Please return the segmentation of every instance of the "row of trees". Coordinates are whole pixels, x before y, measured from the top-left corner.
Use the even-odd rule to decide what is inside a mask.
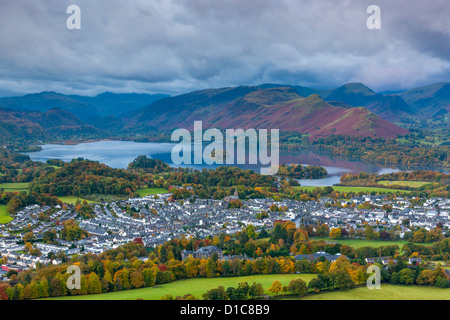
[[[416,171],[404,172],[406,171],[394,172],[385,174],[369,173],[362,172],[355,174],[350,173],[346,174],[341,177],[341,183],[348,183],[357,180],[366,180],[375,182],[380,181],[420,181],[435,182],[439,183],[448,184],[449,183],[450,175],[438,171],[414,170]]]
[[[47,194],[20,192],[0,192],[0,204],[6,204],[6,209],[9,214],[13,214],[24,207],[35,204],[53,206],[62,205],[62,202],[55,196]]]
[[[44,175],[34,180],[30,185],[31,191],[42,194],[51,194],[57,196],[81,196],[95,194],[100,194],[123,195],[133,196],[138,188],[147,184],[143,176],[126,170],[118,169],[113,169],[103,164],[97,162],[84,160],[80,161],[74,159],[72,162],[57,170]]]
[[[319,151],[325,151],[336,157],[342,157],[350,159],[356,159],[374,163],[385,164],[393,164],[429,166],[441,166],[449,163],[448,155],[450,154],[448,146],[430,147],[422,144],[407,142],[399,142],[395,139],[389,139],[378,137],[367,137],[351,136],[334,135],[327,137],[319,138],[309,142],[309,145]]]
[[[294,164],[288,165],[284,164],[279,166],[279,169],[277,175],[291,177],[301,179],[318,179],[326,177],[328,173],[325,168],[318,166],[303,166],[300,164]]]
[[[43,163],[31,161],[29,156],[12,152],[7,149],[3,148],[0,151],[0,183],[17,183],[30,182],[34,179],[42,175],[55,170],[54,168]]]
[[[401,255],[398,245],[382,246],[378,248],[367,247],[355,248],[337,243],[309,240],[307,231],[293,228],[290,223],[279,222],[269,240],[259,239],[253,228],[246,228],[234,236],[223,235],[207,239],[184,238],[174,239],[149,252],[138,241],[105,252],[99,255],[87,254],[73,257],[70,262],[57,266],[39,267],[35,270],[23,271],[14,277],[14,286],[4,286],[0,295],[6,296],[10,299],[32,299],[37,297],[75,295],[115,291],[146,287],[165,283],[180,279],[244,276],[266,274],[318,273],[318,277],[308,285],[308,290],[324,290],[349,288],[367,281],[367,265],[364,259],[369,257],[390,256],[392,260],[382,272],[383,281],[394,283],[445,286],[448,280],[440,267],[434,270],[423,265],[407,265],[407,256],[417,256],[428,253],[421,250],[432,250],[448,256],[450,249],[449,238],[436,243],[431,247],[409,244],[403,246]],[[236,257],[230,260],[219,260],[217,255],[203,259],[189,258],[185,260],[178,259],[183,249],[193,250],[210,245],[216,245],[230,251],[239,248],[254,258],[250,259]],[[287,241],[292,241],[290,253],[308,254],[322,250],[331,254],[341,253],[343,255],[333,262],[321,257],[315,261],[305,259],[297,260],[289,253]],[[70,275],[66,272],[68,265],[78,265],[82,271],[81,290],[68,290],[66,284]],[[147,261],[138,258],[143,256],[149,256]]]
[[[238,284],[238,288],[233,287],[229,287],[226,289],[222,286],[209,290],[205,293],[202,296],[204,300],[242,300],[253,299],[263,295],[265,291],[262,284],[253,282],[250,286],[246,281]],[[283,286],[281,282],[277,280],[274,281],[268,291],[277,295],[281,292],[288,292],[296,296],[305,296],[308,290],[306,282],[300,278],[291,280],[287,286]]]

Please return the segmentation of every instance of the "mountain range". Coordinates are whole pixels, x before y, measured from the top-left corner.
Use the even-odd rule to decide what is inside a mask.
[[[310,139],[336,134],[362,136],[395,137],[409,132],[401,127],[402,120],[412,118],[423,119],[442,117],[450,113],[450,83],[440,83],[391,94],[383,94],[377,93],[361,83],[349,83],[334,89],[327,90],[280,84],[265,84],[258,86],[242,86],[225,88],[200,90],[175,96],[142,94],[116,94],[107,92],[93,97],[74,95],[66,95],[54,92],[45,92],[15,97],[0,98],[0,132],[4,137],[39,138],[51,137],[55,135],[95,135],[101,133],[115,133],[131,134],[179,128],[192,128],[194,121],[202,119],[204,128],[277,128],[283,131],[294,131],[310,134]]]
[[[171,129],[177,127],[192,129],[195,120],[203,120],[203,128],[243,128],[267,129],[276,128],[286,131],[297,131],[301,133],[309,133],[311,138],[335,134],[365,136],[393,137],[406,134],[407,130],[399,127],[379,117],[365,108],[346,108],[332,105],[325,101],[317,94],[312,94],[307,97],[301,96],[295,89],[288,87],[275,87],[263,89],[258,87],[237,87],[215,90],[203,90],[171,98],[160,100],[142,109],[124,115],[124,130],[136,130],[143,131],[147,128]]]
[[[168,96],[163,94],[138,94],[134,93],[116,94],[108,92],[103,93],[94,97],[74,95],[65,95],[54,92],[42,92],[16,97],[0,98],[0,107],[16,110],[20,110],[39,111],[44,112],[54,108],[58,108],[72,113],[78,118],[83,120],[109,116],[113,115],[117,116],[121,113],[138,109],[155,101]]]
[[[409,90],[405,92],[398,94],[411,108],[415,113],[424,117],[438,117],[450,112],[450,83],[439,83]]]
[[[0,142],[11,141],[17,139],[23,139],[29,141],[34,141],[51,137],[57,137],[68,138],[75,135],[79,136],[96,135],[100,133],[99,129],[85,123],[79,119],[73,114],[58,108],[54,108],[44,112],[38,111],[27,111],[13,110],[0,107]]]

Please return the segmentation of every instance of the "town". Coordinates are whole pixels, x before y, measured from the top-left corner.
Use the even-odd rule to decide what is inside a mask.
[[[351,237],[360,238],[364,233],[364,226],[371,225],[375,231],[390,230],[390,240],[403,239],[412,226],[430,230],[439,225],[444,230],[450,230],[450,199],[436,197],[428,199],[421,205],[414,205],[406,195],[398,196],[393,200],[383,195],[366,195],[355,197],[337,204],[330,198],[322,198],[317,201],[299,201],[287,199],[274,200],[270,198],[242,200],[242,206],[238,208],[231,207],[230,203],[239,199],[236,195],[227,197],[221,200],[191,198],[179,201],[169,201],[171,193],[166,193],[119,201],[93,204],[94,216],[88,220],[77,214],[73,205],[51,207],[35,205],[27,207],[16,213],[14,221],[0,226],[0,256],[2,260],[1,277],[7,281],[6,274],[12,270],[18,272],[48,265],[60,265],[64,258],[87,253],[98,254],[138,239],[146,247],[154,247],[181,236],[205,238],[209,236],[224,234],[235,234],[251,224],[257,231],[272,229],[276,221],[294,221],[297,226],[326,224],[330,228],[339,228],[352,231]],[[72,241],[65,240],[61,235],[64,223],[73,220],[88,236]],[[26,248],[24,238],[32,234],[33,252],[28,252]],[[44,241],[45,237],[50,231],[56,233],[56,238],[50,243]],[[47,221],[40,219],[46,212],[53,212]],[[362,208],[362,204],[371,205],[373,209]]]

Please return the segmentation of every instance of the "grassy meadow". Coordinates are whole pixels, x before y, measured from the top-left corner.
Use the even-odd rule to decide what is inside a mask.
[[[135,191],[142,197],[144,197],[149,195],[162,194],[168,193],[168,190],[164,188],[140,188]]]
[[[15,192],[15,191],[19,192],[24,191],[28,193],[29,183],[27,182],[25,183],[0,183],[0,190],[3,189],[7,192]]]
[[[381,184],[387,186],[405,186],[407,187],[418,188],[428,184],[430,184],[430,182],[416,181],[378,181],[378,184]]]
[[[398,245],[400,249],[401,249],[403,245],[409,243],[409,241],[397,240],[398,241],[382,240],[376,240],[354,239],[340,239],[336,240],[326,237],[320,238],[322,237],[312,237],[311,240],[324,240],[328,242],[337,242],[339,243],[348,245],[355,248],[366,247],[366,246],[377,247],[391,245]],[[432,245],[432,243],[418,243],[416,244],[423,245]]]
[[[301,278],[307,283],[318,275],[310,274],[284,274],[280,275],[256,275],[239,277],[211,278],[204,278],[180,280],[165,284],[147,288],[128,290],[103,294],[52,298],[58,300],[135,300],[139,298],[146,300],[159,300],[164,296],[168,294],[174,296],[182,296],[190,293],[197,298],[202,298],[202,294],[212,289],[222,285],[225,289],[231,286],[236,288],[240,282],[246,282],[250,285],[254,282],[261,283],[267,295],[274,295],[268,291],[274,280],[278,280],[284,285],[288,285],[291,280]]]
[[[381,188],[373,187],[358,187],[336,186],[332,186],[333,190],[337,191],[341,193],[352,192],[358,193],[362,191],[362,192],[367,193],[377,192],[386,193],[410,193],[410,191],[406,190],[402,190],[390,188],[385,188],[379,187]],[[313,191],[313,190],[318,187],[312,186],[296,186],[295,189],[300,190],[309,191]]]
[[[322,293],[314,295],[311,295],[301,298],[301,300],[450,300],[450,288],[444,289],[435,287],[423,286],[415,286],[382,284],[380,289],[369,289],[366,287],[360,287],[348,290]]]
[[[283,275],[256,275],[240,277],[200,279],[194,279],[180,280],[170,283],[147,288],[122,291],[103,294],[65,297],[51,298],[45,300],[134,300],[138,299],[151,300],[160,300],[164,295],[181,296],[189,293],[200,299],[202,298],[202,294],[211,289],[222,285],[225,289],[230,286],[237,287],[240,282],[246,282],[250,284],[254,282],[261,283],[267,296],[275,296],[268,291],[273,281],[278,280],[284,285],[288,285],[291,280],[301,278],[307,283],[318,275],[310,274],[285,274]],[[381,289],[375,289],[371,290],[364,286],[348,290],[342,290],[331,292],[323,292],[300,298],[289,296],[284,297],[280,294],[280,300],[392,300],[450,300],[450,289],[444,289],[427,286],[415,286],[382,284]]]
[[[0,224],[5,224],[13,220],[13,218],[7,213],[6,209],[6,205],[0,205]]]
[[[93,203],[97,203],[97,202],[89,200],[88,200],[74,196],[60,196],[62,197],[57,197],[64,203],[71,204],[75,204],[78,200],[82,202],[85,200],[89,203],[91,204]]]

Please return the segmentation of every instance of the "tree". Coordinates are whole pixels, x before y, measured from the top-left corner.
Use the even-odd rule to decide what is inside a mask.
[[[448,279],[445,277],[438,276],[435,282],[435,286],[441,288],[448,288],[450,287],[450,283]]]
[[[213,259],[209,257],[206,263],[206,277],[211,278],[215,276],[217,271],[216,270],[216,265]]]
[[[23,205],[20,199],[14,198],[13,198],[7,203],[6,210],[10,215],[11,215],[17,211],[17,210],[23,206]]]
[[[295,279],[291,280],[288,286],[288,292],[289,290],[292,294],[302,296],[306,295],[307,291],[307,286],[305,282],[301,279]]]
[[[404,284],[413,284],[415,281],[415,274],[414,270],[407,268],[403,269],[399,272],[399,283]]]
[[[5,287],[7,288],[3,288],[5,294],[7,295],[8,299],[9,300],[13,300],[14,298],[14,293],[15,291],[13,287],[9,286]],[[5,298],[4,293],[3,296],[0,298],[4,299]]]
[[[140,288],[144,286],[145,285],[144,278],[141,272],[136,271],[132,271],[130,275],[130,281],[133,288]]]
[[[226,300],[227,296],[227,294],[223,286],[219,286],[218,288],[212,289],[208,291],[202,295],[204,300]]]
[[[424,233],[423,229],[421,229],[417,231],[413,234],[413,241],[419,243],[425,242],[424,241],[426,236],[425,235],[426,230]]]
[[[257,237],[255,230],[255,227],[252,225],[247,225],[246,229],[244,230],[246,231],[249,238],[252,239],[256,239]]]
[[[36,282],[32,282],[32,283],[26,285],[24,289],[24,299],[35,299],[39,298],[39,290],[38,285]]]
[[[100,280],[97,274],[93,272],[92,271],[89,275],[88,280],[88,293],[91,294],[97,294],[102,293],[102,285]]]
[[[258,234],[258,238],[264,238],[269,237],[269,235],[267,231],[266,231],[264,227],[260,230],[262,231]]]
[[[373,227],[369,225],[368,224],[365,228],[365,236],[366,240],[373,240],[379,238],[379,233],[374,231]]]
[[[52,297],[56,297],[65,295],[64,288],[65,288],[65,284],[61,282],[61,280],[55,277],[56,278],[52,278],[50,282],[51,295]]]
[[[231,300],[240,300],[239,297],[239,295],[237,289],[233,287],[228,287],[226,290],[227,297]]]
[[[79,227],[73,220],[67,220],[67,221],[63,223],[63,228],[61,231],[61,236],[64,240],[71,241],[77,241],[87,236],[87,232]]]
[[[264,291],[262,284],[253,282],[253,283],[250,287],[249,291],[249,295],[253,298],[257,296],[263,295]]]
[[[331,264],[329,270],[330,272],[337,271],[347,271],[352,267],[349,260],[345,257],[341,256],[332,263]]]
[[[276,294],[277,295],[281,292],[283,291],[283,287],[280,281],[276,280],[272,283],[272,284],[270,288],[269,287],[269,291]]]
[[[10,294],[12,298],[13,297],[14,291],[10,285],[8,284],[0,284],[0,300],[11,300],[10,296]]]
[[[30,242],[34,240],[35,240],[35,236],[34,236],[33,232],[28,232],[24,235],[23,240],[25,242]]]
[[[269,209],[271,210],[269,211],[275,212],[279,211],[279,209],[277,205],[276,204],[272,204]]]
[[[354,283],[350,275],[345,271],[341,270],[337,270],[329,273],[333,286],[336,289],[349,289],[353,287]]]
[[[325,224],[321,224],[316,230],[316,235],[320,237],[326,237],[329,233],[329,227]]]
[[[242,300],[247,298],[249,293],[250,287],[247,282],[240,282],[237,289],[239,295],[241,296]]]
[[[18,272],[14,270],[10,270],[6,273],[6,277],[9,278],[11,278],[11,276],[16,275],[17,277],[18,273]]]
[[[434,272],[431,270],[423,270],[417,278],[416,281],[417,284],[422,285],[434,285],[436,280],[436,276]]]
[[[24,298],[24,286],[20,283],[15,286],[14,287],[14,300],[23,300]],[[60,281],[57,279],[53,279],[58,281]]]
[[[41,298],[45,298],[49,296],[49,287],[48,280],[45,278],[39,282],[39,295]]]
[[[316,278],[314,278],[310,280],[308,284],[308,289],[315,290],[313,291],[318,292],[321,288],[321,284],[322,284],[320,280]]]
[[[332,228],[329,234],[329,237],[332,239],[340,239],[341,237],[341,229],[337,228]]]

